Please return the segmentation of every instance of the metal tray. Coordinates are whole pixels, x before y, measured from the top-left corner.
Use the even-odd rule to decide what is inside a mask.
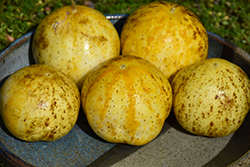
[[[171,112],[159,136],[154,140],[146,145],[138,147],[121,144],[114,144],[106,142],[97,137],[86,122],[86,118],[81,110],[79,118],[73,129],[67,135],[60,139],[52,142],[25,142],[17,139],[10,134],[4,125],[0,117],[0,154],[11,166],[42,166],[40,167],[49,166],[91,166],[110,166],[114,167],[129,166],[142,166],[146,167],[157,166],[181,167],[190,166],[194,167],[197,166],[214,167],[229,166],[233,167],[240,166],[248,166],[250,163],[250,123],[250,118],[249,114],[240,128],[235,133],[225,137],[217,138],[211,138],[193,135],[185,132],[179,125]],[[19,38],[7,48],[0,53],[0,88],[9,75],[20,68],[34,64],[31,51],[31,43],[34,31],[32,31]],[[214,57],[220,57],[228,60],[238,65],[250,76],[250,55],[235,45],[215,34],[208,32],[209,38],[209,58]],[[119,33],[128,15],[121,14],[105,15],[114,25]]]

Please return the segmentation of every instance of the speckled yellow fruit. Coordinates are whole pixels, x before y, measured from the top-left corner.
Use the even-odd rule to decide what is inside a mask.
[[[177,120],[182,127],[193,134],[214,137],[220,137],[228,135],[236,131],[240,127],[248,112],[250,107],[250,82],[248,77],[240,67],[226,60],[218,58],[212,58],[189,66],[178,72],[172,82],[173,96],[173,110]]]
[[[46,65],[34,65],[22,68],[11,75],[4,83],[0,91],[0,113],[4,123],[8,130],[17,138],[26,141],[51,141],[56,140],[64,136],[72,129],[76,122],[78,117],[80,105],[80,94],[78,88],[74,82],[61,72],[53,67]]]
[[[129,16],[124,25],[121,34],[121,49],[123,55],[135,55],[143,58],[149,61],[158,67],[169,78],[170,82],[178,70],[186,66],[203,60],[207,58],[208,48],[208,38],[206,30],[195,14],[186,8],[180,5],[165,1],[155,1],[139,8]]]
[[[33,55],[36,62],[37,63],[52,65],[71,77],[80,89],[87,72],[89,71],[97,65],[108,59],[120,55],[120,40],[117,31],[110,21],[100,12],[94,9],[84,6],[77,5],[75,11],[72,6],[67,6],[57,9],[46,17],[39,25],[35,32],[32,45]]]
[[[153,140],[160,132],[170,112],[172,104],[172,91],[171,86],[168,80],[160,70],[150,63],[142,58],[130,56],[124,56],[111,59],[107,61],[92,71],[85,80],[82,90],[82,105],[88,121],[95,133],[108,142],[117,143],[123,143],[131,145],[143,145]]]

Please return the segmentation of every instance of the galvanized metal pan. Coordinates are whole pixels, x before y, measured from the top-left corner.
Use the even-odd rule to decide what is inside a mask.
[[[52,142],[25,142],[17,139],[10,134],[4,125],[2,119],[0,119],[0,155],[10,164],[14,166],[23,166],[27,167],[32,166],[75,166],[73,167],[82,166],[111,166],[115,167],[126,166],[150,166],[167,166],[172,167],[197,166],[214,167],[229,166],[233,167],[250,165],[250,123],[250,118],[249,114],[240,128],[235,133],[225,137],[217,138],[211,138],[192,135],[184,131],[179,125],[172,114],[168,118],[159,136],[147,145],[138,147],[120,144],[107,143],[96,136],[89,126],[83,113],[81,112],[76,125],[67,135],[60,139]],[[34,64],[31,51],[31,43],[34,31],[26,34],[18,39],[7,48],[0,53],[0,88],[7,77],[20,68]],[[240,48],[219,36],[208,31],[209,39],[209,58],[218,57],[226,59],[238,65],[250,76],[250,55]],[[105,15],[114,25],[119,33],[128,15],[119,14],[121,15]]]

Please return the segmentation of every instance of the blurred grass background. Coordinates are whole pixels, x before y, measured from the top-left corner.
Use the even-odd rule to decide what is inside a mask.
[[[195,13],[201,20],[207,30],[216,34],[226,39],[240,47],[249,53],[250,53],[250,0],[168,0],[183,5]],[[35,28],[44,17],[56,9],[66,5],[71,5],[71,0],[0,0],[1,3],[0,8],[0,51],[7,47],[12,42],[16,39]],[[79,5],[85,5],[96,9],[105,14],[112,13],[110,14],[125,13],[130,14],[142,5],[154,1],[152,0],[75,0],[75,3]]]
[[[247,52],[250,53],[250,0],[168,0],[183,5],[195,13],[200,19],[207,30],[216,34],[224,38],[240,47]],[[35,28],[45,16],[49,14],[56,9],[66,5],[71,5],[71,0],[0,0],[0,52],[16,39]],[[98,10],[104,14],[112,14],[125,13],[129,14],[136,10],[139,6],[154,1],[152,0],[75,0],[76,5],[85,5]],[[5,160],[0,158],[0,166],[8,166]]]

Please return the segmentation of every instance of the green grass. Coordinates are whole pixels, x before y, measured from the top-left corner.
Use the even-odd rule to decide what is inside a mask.
[[[194,12],[201,20],[207,30],[216,34],[228,40],[237,45],[249,53],[250,53],[250,5],[249,0],[192,0],[187,1],[185,0],[169,0],[171,1],[185,6]],[[0,50],[2,50],[12,42],[11,38],[7,39],[7,36],[17,39],[37,26],[42,19],[52,11],[66,5],[71,5],[71,0],[3,0],[0,7]],[[75,4],[81,5],[94,4],[94,8],[105,14],[112,13],[126,13],[130,14],[140,6],[146,3],[152,2],[154,0],[94,0],[90,1],[82,0],[75,0]]]

